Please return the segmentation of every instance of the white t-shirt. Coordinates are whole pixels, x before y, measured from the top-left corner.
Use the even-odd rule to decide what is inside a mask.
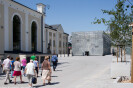
[[[27,72],[26,70],[26,74],[35,75],[34,72],[35,67],[34,63],[28,63],[26,66]]]
[[[9,58],[8,58],[4,60],[3,63],[4,65],[4,69],[9,69],[11,62]]]
[[[21,71],[21,63],[19,61],[15,61],[14,64],[14,70],[17,71]]]

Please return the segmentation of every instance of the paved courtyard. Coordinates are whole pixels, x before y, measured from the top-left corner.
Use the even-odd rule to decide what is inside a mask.
[[[81,56],[67,57],[63,57],[59,58],[59,63],[57,68],[55,72],[52,72],[52,78],[51,85],[46,85],[45,88],[112,88],[108,86],[111,85],[113,83],[114,79],[110,79],[110,67],[112,56],[110,55],[106,55],[108,56]],[[0,87],[7,88],[28,88],[28,81],[26,77],[23,77],[23,80],[26,82],[22,84],[18,83],[16,85],[13,84],[13,83],[6,85],[4,85],[4,75],[0,75]],[[44,88],[44,86],[42,86],[42,82],[41,77],[38,77],[38,83],[34,85],[33,84],[34,88]],[[17,80],[19,83],[19,78],[18,76]],[[40,73],[39,74],[40,76]]]

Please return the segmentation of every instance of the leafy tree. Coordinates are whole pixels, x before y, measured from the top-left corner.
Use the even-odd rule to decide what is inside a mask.
[[[99,24],[103,23],[108,26],[108,31],[110,32],[110,36],[112,40],[112,43],[115,44],[124,44],[131,43],[131,34],[132,36],[131,27],[130,29],[129,25],[132,21],[133,16],[132,18],[131,13],[133,12],[129,13],[130,9],[131,11],[130,7],[132,8],[133,6],[127,5],[126,4],[127,0],[118,0],[116,5],[115,5],[114,9],[110,10],[102,10],[103,14],[107,14],[111,16],[112,17],[108,20],[107,20],[104,18],[99,19],[95,18],[95,22],[93,22],[94,24],[98,23]]]

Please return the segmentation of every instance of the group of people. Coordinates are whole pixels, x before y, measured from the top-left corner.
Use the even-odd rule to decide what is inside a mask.
[[[9,56],[11,55],[7,55],[7,59],[4,60],[2,64],[3,70],[6,74],[6,78],[5,79],[4,84],[8,84],[7,81],[8,79],[10,84],[13,81],[9,79],[11,78],[9,77],[13,78],[14,76],[14,84],[16,84],[16,77],[19,76],[20,78],[21,83],[25,82],[22,80],[22,76],[26,76],[28,79],[29,83],[29,87],[32,87],[32,83],[33,79],[31,78],[36,77],[36,78],[38,77],[39,69],[39,64],[35,55],[31,56],[30,61],[31,62],[27,63],[26,57],[23,57],[23,58],[21,61],[19,57],[16,57],[16,61],[13,61],[15,60],[11,57]],[[41,70],[42,70],[41,74],[43,82],[44,87],[45,85],[45,80],[48,80],[48,84],[51,84],[51,74],[52,72],[49,58],[50,58],[49,56],[45,56],[43,63],[42,61]],[[53,71],[55,71],[57,65],[58,59],[56,55],[53,55],[51,59],[51,60],[53,64]],[[9,74],[11,71],[11,77]],[[21,71],[22,69],[22,73],[21,75]]]

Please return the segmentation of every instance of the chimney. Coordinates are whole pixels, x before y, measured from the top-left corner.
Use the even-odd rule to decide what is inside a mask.
[[[37,4],[37,11],[41,13],[46,14],[46,5],[45,5],[41,3]]]

